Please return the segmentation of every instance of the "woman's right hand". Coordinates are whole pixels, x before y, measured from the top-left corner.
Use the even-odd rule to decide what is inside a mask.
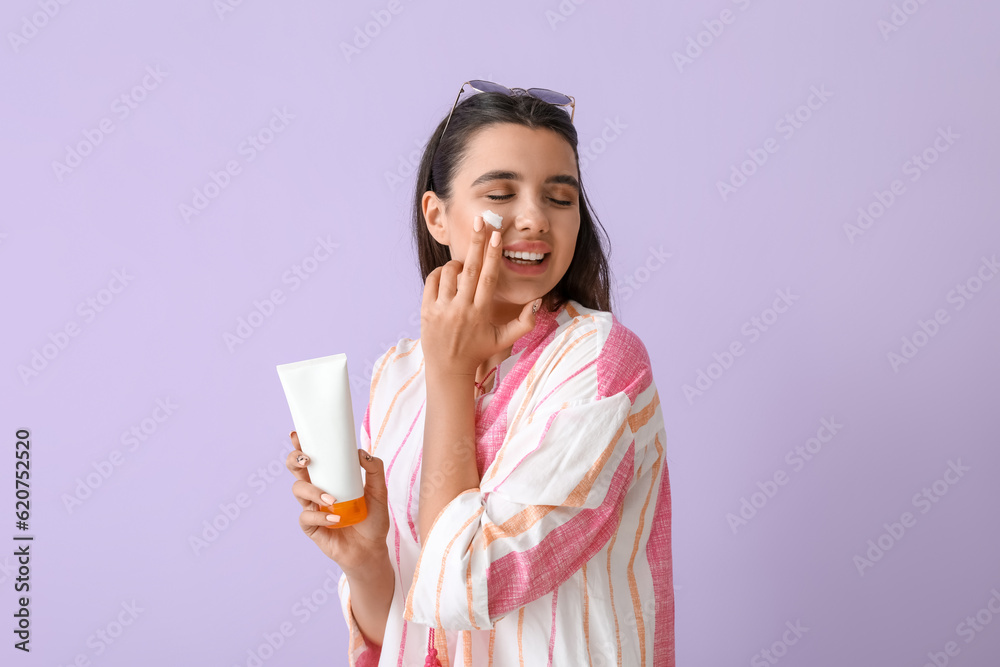
[[[292,430],[290,437],[295,448],[286,459],[286,466],[297,479],[292,486],[293,493],[303,507],[299,520],[301,528],[319,547],[326,555],[335,561],[348,576],[361,571],[366,565],[388,557],[387,536],[389,528],[389,519],[383,461],[374,455],[367,461],[365,450],[358,449],[359,462],[365,473],[364,497],[367,508],[367,516],[363,521],[349,526],[341,527],[327,519],[330,514],[318,510],[319,505],[332,505],[320,497],[327,492],[311,483],[308,469],[309,459],[301,450],[296,432]],[[299,457],[304,457],[304,463],[299,463]],[[341,502],[341,498],[334,498],[334,502]]]

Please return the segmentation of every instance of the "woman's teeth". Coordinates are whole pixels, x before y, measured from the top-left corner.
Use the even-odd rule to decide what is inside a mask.
[[[503,255],[512,261],[519,264],[532,265],[539,264],[544,259],[545,255],[541,253],[533,253],[517,251],[516,252],[504,251]]]

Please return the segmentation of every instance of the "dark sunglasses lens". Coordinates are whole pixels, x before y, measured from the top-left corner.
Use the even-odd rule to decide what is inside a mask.
[[[512,91],[501,85],[492,82],[480,80],[472,80],[469,85],[482,92],[498,92],[511,95]]]
[[[537,88],[532,88],[527,91],[535,97],[548,103],[561,105],[570,103],[570,99],[567,95],[547,89]]]

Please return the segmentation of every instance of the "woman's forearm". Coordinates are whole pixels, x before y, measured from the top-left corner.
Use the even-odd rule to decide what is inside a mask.
[[[426,375],[426,406],[424,436],[422,456],[418,520],[421,546],[425,543],[432,524],[442,509],[463,491],[479,487],[481,481],[476,460],[475,429],[475,401],[472,390],[475,377],[430,373]]]
[[[373,643],[382,646],[385,629],[395,588],[395,575],[387,550],[384,558],[380,558],[366,566],[363,572],[347,574],[352,611],[356,621],[363,634]]]
[[[427,377],[427,401],[425,419],[424,444],[422,453],[419,510],[420,538],[423,545],[432,522],[446,505],[464,490],[479,487],[480,480],[476,458],[475,435],[475,401],[470,387],[472,380],[456,376],[439,376],[432,374]],[[387,550],[383,557],[365,567],[363,571],[346,573],[351,593],[351,606],[356,621],[363,634],[373,643],[381,646],[395,587],[395,576]]]

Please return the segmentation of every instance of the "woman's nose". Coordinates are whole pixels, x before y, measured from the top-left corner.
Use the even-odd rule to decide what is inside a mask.
[[[528,203],[516,214],[514,224],[519,229],[535,229],[542,232],[547,231],[549,223],[547,215],[542,207],[534,203]]]

